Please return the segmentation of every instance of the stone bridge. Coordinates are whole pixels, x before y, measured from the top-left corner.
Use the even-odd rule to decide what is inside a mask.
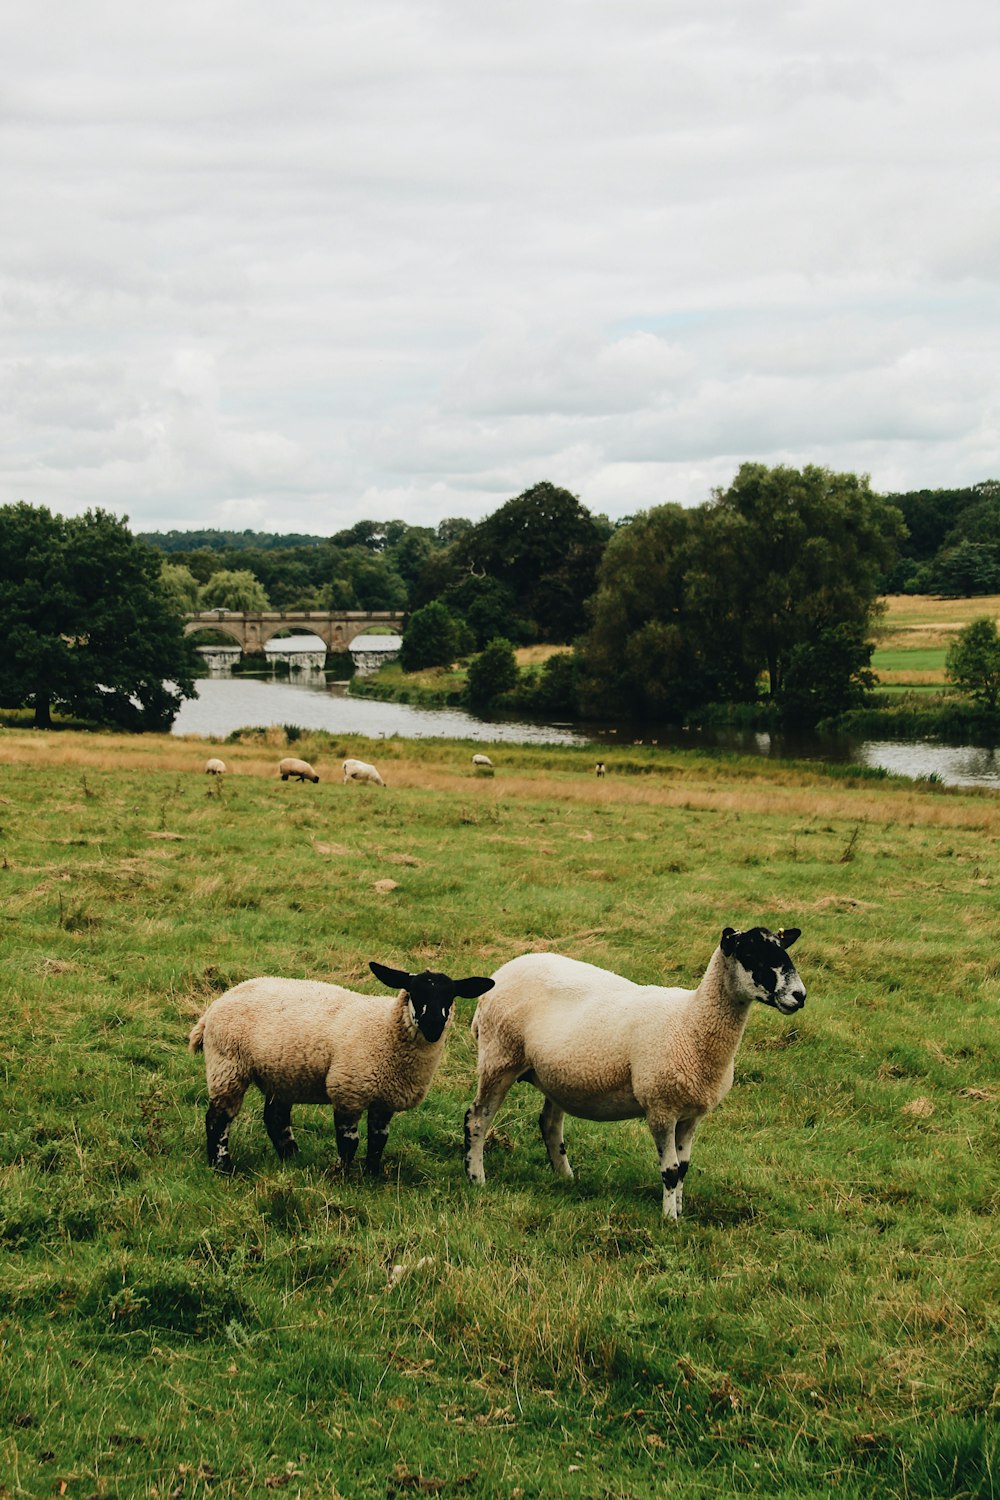
[[[321,638],[330,652],[345,652],[356,636],[369,632],[375,626],[388,627],[392,634],[402,634],[404,615],[393,611],[236,611],[220,609],[194,611],[186,615],[184,629],[186,635],[208,629],[224,634],[237,643],[245,654],[262,653],[266,643],[284,630],[305,630]]]

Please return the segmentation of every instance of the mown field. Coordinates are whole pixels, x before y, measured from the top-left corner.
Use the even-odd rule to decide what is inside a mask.
[[[976,618],[983,616],[1000,619],[1000,596],[986,596],[963,599],[949,599],[932,596],[893,595],[885,598],[886,612],[883,618],[883,631],[871,663],[878,676],[880,688],[897,692],[901,690],[940,691],[946,686],[945,662],[948,648],[955,640],[960,630]]]
[[[597,782],[587,751],[496,747],[494,778],[473,777],[468,744],[297,740],[322,773],[318,786],[276,780],[283,735],[223,748],[178,739],[0,730],[3,1114],[0,1118],[0,1496],[95,1496],[510,1497],[995,1496],[1000,1480],[996,1414],[1000,1379],[998,1109],[1000,1102],[1000,812],[995,797],[865,775],[631,747],[603,752],[609,776]],[[566,1122],[575,1183],[552,1179],[537,1132],[538,1094],[516,1088],[496,1123],[483,1191],[464,1182],[461,1117],[475,1087],[470,1002],[461,1002],[442,1069],[424,1106],[394,1120],[380,1182],[340,1176],[331,1117],[318,1107],[295,1112],[300,1158],[278,1165],[252,1095],[230,1135],[236,1176],[221,1180],[204,1165],[204,1071],[185,1046],[192,1020],[228,985],[258,972],[329,978],[379,992],[366,962],[486,974],[517,952],[551,947],[648,982],[696,983],[725,925],[801,926],[795,957],[810,998],[794,1019],[757,1006],[738,1056],[734,1091],[697,1137],[681,1225],[662,1223],[656,1162],[644,1125]],[[339,784],[336,761],[346,752],[378,761],[387,790]],[[200,773],[207,753],[221,753],[232,769],[222,783]]]

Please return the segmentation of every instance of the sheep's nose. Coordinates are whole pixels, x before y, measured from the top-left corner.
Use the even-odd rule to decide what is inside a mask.
[[[802,986],[797,986],[791,990],[790,997],[797,1008],[802,1008],[806,1000],[806,989]]]

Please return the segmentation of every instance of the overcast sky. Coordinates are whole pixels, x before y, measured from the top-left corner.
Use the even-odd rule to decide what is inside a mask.
[[[214,526],[328,534],[363,517],[431,524],[451,515],[479,518],[541,478],[572,489],[590,509],[618,517],[669,500],[700,503],[747,459],[868,472],[879,491],[968,484],[1000,473],[1000,10],[989,0],[910,0],[906,7],[845,0],[500,0],[286,0],[0,1],[0,504],[23,499],[71,515],[100,504],[141,530]]]

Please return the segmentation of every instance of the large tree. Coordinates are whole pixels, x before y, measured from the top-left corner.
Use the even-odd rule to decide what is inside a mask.
[[[736,579],[739,627],[748,653],[768,672],[770,694],[779,698],[791,649],[814,639],[819,631],[841,624],[869,627],[885,573],[894,559],[904,528],[900,512],[872,492],[866,477],[810,466],[801,470],[750,463],[742,465],[729,489],[717,492],[708,510],[724,523],[731,570],[722,589],[711,577],[712,558],[707,558],[701,586],[706,607],[728,608]]]
[[[49,727],[52,708],[130,729],[168,729],[183,699],[194,695],[192,649],[183,636],[182,621],[160,579],[161,555],[129,533],[126,522],[98,509],[77,518],[64,518],[44,508],[21,503],[0,508],[0,702],[5,707],[33,707],[36,727]]]
[[[507,502],[486,519],[459,535],[453,546],[456,558],[475,573],[499,580],[514,592],[517,614],[524,622],[532,622],[540,639],[564,642],[576,637],[584,623],[584,603],[594,590],[599,562],[611,527],[607,522],[593,516],[570,492],[544,480]]]
[[[223,569],[214,573],[200,591],[200,606],[204,609],[224,609],[247,612],[262,611],[270,608],[267,592],[252,571],[245,569]]]
[[[667,505],[635,518],[609,541],[591,608],[593,624],[583,646],[587,666],[583,687],[590,707],[675,720],[709,701],[753,701],[761,680],[770,696],[782,703],[788,664],[799,651],[796,702],[801,705],[804,647],[837,627],[848,627],[851,641],[870,630],[881,581],[903,526],[898,511],[873,494],[865,479],[812,467],[799,471],[746,463],[729,488],[693,511]],[[856,684],[863,660],[831,646],[822,657],[827,679],[839,662]]]

